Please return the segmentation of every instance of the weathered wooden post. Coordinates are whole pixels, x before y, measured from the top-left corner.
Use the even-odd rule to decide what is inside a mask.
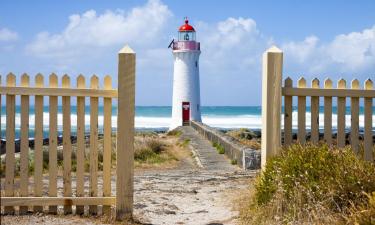
[[[118,55],[118,106],[117,139],[117,165],[116,202],[116,219],[119,220],[129,219],[132,217],[133,207],[133,183],[134,137],[134,131],[135,85],[135,74],[136,54],[129,46],[125,46],[120,51]]]
[[[281,146],[281,99],[282,91],[281,93],[282,79],[283,52],[275,46],[273,46],[266,51],[263,55],[263,64],[262,87],[262,123],[261,164],[263,169],[267,159],[277,154]]]

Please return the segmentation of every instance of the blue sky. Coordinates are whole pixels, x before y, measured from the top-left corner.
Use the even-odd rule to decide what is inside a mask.
[[[170,105],[172,100],[173,57],[167,46],[172,38],[176,36],[178,27],[183,23],[183,17],[188,16],[192,25],[196,28],[202,51],[200,62],[201,90],[202,105],[261,105],[261,53],[273,44],[284,50],[284,76],[290,76],[296,81],[302,74],[310,81],[314,76],[322,80],[328,76],[334,80],[342,77],[350,81],[354,76],[362,82],[367,78],[375,79],[375,1],[189,1],[154,0],[142,1],[11,1],[1,0],[0,5],[0,74],[4,75],[11,71],[20,76],[24,71],[33,76],[39,72],[46,74],[56,72],[61,77],[65,72],[75,78],[78,74],[103,76],[109,74],[116,77],[117,63],[117,51],[127,42],[137,53],[137,74],[136,105]]]

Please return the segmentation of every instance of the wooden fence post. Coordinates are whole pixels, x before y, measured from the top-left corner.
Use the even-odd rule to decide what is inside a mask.
[[[136,53],[128,46],[123,47],[118,54],[118,99],[117,144],[117,161],[116,165],[117,169],[116,198],[116,220],[122,220],[132,218],[133,206],[133,180],[134,172],[133,168],[134,162],[134,117],[135,111],[135,75]]]
[[[277,154],[281,146],[281,99],[282,91],[281,93],[282,79],[283,52],[275,46],[273,46],[263,53],[263,64],[262,87],[262,125],[261,164],[263,169],[267,159]]]

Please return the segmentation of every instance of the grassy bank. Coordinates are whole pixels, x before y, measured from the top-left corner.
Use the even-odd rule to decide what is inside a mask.
[[[242,129],[235,130],[231,130],[226,132],[226,134],[236,139],[242,144],[247,146],[253,149],[259,150],[261,147],[261,142],[260,135],[255,133],[255,132],[245,128],[240,128]]]
[[[136,168],[172,167],[176,165],[181,158],[182,151],[187,145],[186,141],[180,142],[178,139],[179,133],[163,134],[159,134],[151,132],[140,132],[135,135],[134,154],[134,160]],[[98,168],[101,172],[103,168],[103,139],[98,139]],[[48,172],[49,164],[49,150],[48,146],[43,146],[43,168],[45,173]],[[89,172],[90,165],[89,154],[90,147],[87,139],[85,151],[85,160],[84,167],[86,172]],[[116,137],[112,136],[112,150],[111,155],[112,167],[115,168],[116,160]],[[76,144],[72,144],[72,171],[75,172],[77,167],[77,160],[76,155],[77,149]],[[29,149],[29,173],[31,176],[34,172],[34,153],[33,149]],[[63,169],[63,147],[59,145],[57,153],[57,163],[59,168]],[[20,165],[20,155],[18,152],[15,157],[15,175],[19,177]],[[0,177],[5,177],[5,155],[1,158],[0,173]]]
[[[245,205],[241,205],[240,219],[243,224],[375,224],[375,165],[370,162],[366,162],[357,158],[350,148],[340,149],[330,149],[327,145],[317,146],[307,145],[309,146],[294,145],[283,150],[281,155],[268,161],[264,170],[251,188],[243,201]]]

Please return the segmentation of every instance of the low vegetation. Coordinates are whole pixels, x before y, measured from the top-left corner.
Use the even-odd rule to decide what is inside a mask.
[[[216,142],[215,142],[211,145],[213,145],[213,148],[214,146],[219,154],[224,154],[225,152],[225,148],[220,144]]]
[[[164,141],[157,137],[144,137],[146,138],[141,138],[137,139],[137,137],[135,143],[135,149],[134,156],[136,167],[137,165],[146,164],[159,164],[164,163],[170,161],[176,161],[178,160],[173,154],[170,150],[171,146]]]
[[[261,148],[260,139],[260,135],[256,133],[255,132],[245,128],[240,128],[242,129],[235,130],[231,130],[226,132],[226,134],[236,139],[241,143],[253,149],[257,150]]]
[[[189,144],[190,140],[186,140],[180,143],[173,137],[178,135],[173,135],[168,138],[164,135],[159,135],[152,132],[143,132],[141,133],[137,133],[135,137],[134,153],[135,165],[137,167],[148,167],[159,166],[165,164],[170,164],[178,161],[177,152],[179,150],[174,148],[184,148]],[[103,168],[103,140],[99,138],[98,145],[98,168],[100,172]],[[43,146],[43,168],[44,172],[48,172],[49,164],[49,150],[48,146]],[[29,163],[28,167],[30,176],[34,173],[35,164],[34,161],[34,150],[29,150]],[[85,157],[84,168],[86,172],[89,172],[90,167],[89,150],[89,143],[86,143]],[[116,138],[112,136],[112,150],[111,155],[112,165],[114,168],[116,161]],[[63,147],[59,145],[57,153],[57,163],[58,167],[63,168]],[[72,171],[75,172],[77,167],[76,145],[72,145]],[[20,154],[16,154],[15,159],[15,176],[19,176],[20,166]],[[1,157],[0,172],[0,177],[5,177],[5,155]]]
[[[358,158],[350,148],[340,149],[332,149],[325,145],[317,146],[309,145],[305,146],[294,145],[283,150],[281,155],[268,161],[264,170],[258,178],[245,199],[246,205],[241,206],[240,218],[243,224],[375,224],[375,165],[371,162],[367,162]]]
[[[177,130],[175,129],[170,131],[166,134],[169,136],[173,136],[180,137],[182,133],[180,130]]]

